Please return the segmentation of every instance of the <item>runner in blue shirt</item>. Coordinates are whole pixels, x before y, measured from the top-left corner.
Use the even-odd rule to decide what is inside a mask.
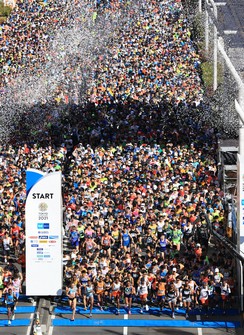
[[[79,250],[79,240],[80,236],[78,231],[77,230],[75,226],[73,226],[71,231],[70,234],[70,240],[72,248],[77,250],[78,252]]]
[[[11,325],[11,320],[14,320],[15,317],[14,310],[16,299],[16,297],[12,289],[10,288],[9,288],[5,296],[5,301],[7,309],[8,317],[8,325]]]
[[[131,244],[132,238],[129,232],[128,233],[128,229],[124,228],[122,233],[121,240],[122,248],[123,248],[125,252],[130,250],[130,246]]]

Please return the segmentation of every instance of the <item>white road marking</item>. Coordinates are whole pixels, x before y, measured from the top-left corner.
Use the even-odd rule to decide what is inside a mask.
[[[123,327],[123,335],[128,335],[128,327]],[[128,320],[128,314],[125,314],[124,316],[124,320]]]
[[[53,328],[55,327],[51,326],[49,328],[48,335],[52,335],[53,333]],[[51,316],[51,320],[55,319],[55,314],[54,314],[52,315]]]
[[[225,6],[226,4],[226,2],[215,2],[215,5],[218,6]]]
[[[237,30],[224,30],[224,34],[229,35],[233,35],[237,34]]]
[[[198,335],[203,335],[203,333],[202,328],[197,328]],[[197,315],[196,318],[197,321],[200,321],[201,320],[201,316],[199,315]]]
[[[52,335],[53,333],[53,326],[50,326],[49,329],[48,335]]]
[[[31,328],[32,325],[29,325],[31,326],[28,326],[27,330],[27,334],[25,335],[32,335],[30,334],[31,330],[32,326]],[[31,313],[30,316],[30,320],[33,320],[34,316],[34,313]],[[30,323],[32,324],[32,322]]]

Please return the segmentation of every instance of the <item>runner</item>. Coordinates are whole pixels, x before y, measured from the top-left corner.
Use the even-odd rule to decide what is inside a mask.
[[[161,256],[163,260],[165,258],[165,254],[167,254],[167,251],[170,246],[171,246],[171,242],[166,238],[165,234],[162,233],[159,240],[157,242],[157,246],[156,244],[157,249],[160,253],[160,258]]]
[[[115,224],[112,228],[112,230],[111,235],[114,240],[114,244],[113,248],[117,251],[119,251],[119,250],[121,246],[121,233],[119,229],[117,224]]]
[[[157,239],[156,235],[151,232],[153,231],[149,228],[148,227],[146,235],[144,237],[144,245],[145,245],[147,250],[153,252],[155,248],[155,243]]]
[[[208,284],[207,282],[203,282],[203,285],[198,287],[197,293],[197,297],[198,299],[196,303],[198,304],[199,303],[203,310],[206,316],[208,310],[209,300],[209,289]]]
[[[15,296],[16,300],[14,308],[14,310],[16,310],[20,294],[22,291],[22,285],[21,281],[22,282],[19,276],[17,275],[15,275],[11,284],[12,286],[13,292]]]
[[[119,277],[115,277],[115,279],[111,286],[111,299],[112,301],[115,300],[116,312],[117,315],[121,314],[120,313],[120,300],[122,289],[122,285],[120,281]]]
[[[148,290],[148,280],[147,282],[145,278],[143,278],[140,280],[140,284],[138,286],[137,293],[140,299],[141,306],[140,313],[143,314],[143,313],[144,307],[148,312],[149,308],[147,304]]]
[[[200,244],[198,243],[197,243],[195,248],[194,249],[194,253],[197,261],[199,262],[201,260],[202,254],[202,249]]]
[[[104,283],[104,308],[107,309],[108,307],[108,302],[111,301],[111,294],[112,280],[108,274],[105,276]]]
[[[221,284],[221,293],[222,303],[223,313],[226,314],[226,308],[228,307],[229,299],[231,292],[230,286],[229,285],[227,281],[228,280],[223,280],[223,282]]]
[[[20,255],[24,252],[25,248],[25,243],[26,237],[23,230],[20,230],[20,232],[18,238],[19,253]]]
[[[89,318],[90,317],[92,317],[92,311],[94,303],[94,288],[91,280],[89,279],[85,288],[84,294],[86,303],[85,302],[85,306],[89,306],[90,310]]]
[[[186,249],[187,249],[190,244],[191,244],[193,235],[194,225],[189,221],[191,220],[188,220],[186,225],[183,230],[183,243]]]
[[[156,286],[157,290],[157,304],[159,305],[160,309],[161,313],[164,307],[166,294],[166,279],[164,278],[160,278],[158,281]]]
[[[177,290],[175,286],[174,282],[171,282],[167,284],[166,289],[166,302],[168,303],[169,307],[171,310],[171,315],[174,320],[175,316],[175,309],[177,298]]]
[[[5,232],[3,240],[3,247],[4,261],[5,263],[9,263],[10,253],[10,249],[12,246],[13,245],[12,240],[10,237],[8,232]]]
[[[98,302],[97,304],[101,311],[103,310],[103,304],[104,296],[105,284],[103,279],[104,277],[102,276],[101,275],[95,283],[95,290],[97,297]]]
[[[185,318],[186,316],[186,320],[189,316],[189,311],[191,308],[192,298],[191,300],[192,293],[193,293],[191,288],[189,284],[189,281],[187,280],[184,285],[180,288],[180,300],[181,300],[186,311]]]
[[[191,276],[187,277],[188,279],[185,280],[187,281],[189,286],[190,286],[191,292],[191,298],[194,308],[197,300],[197,299],[196,295],[198,287],[196,283],[192,278]]]
[[[75,248],[78,253],[79,251],[79,239],[80,237],[78,232],[76,226],[72,226],[69,238],[70,238],[71,246],[73,250]]]
[[[71,321],[73,321],[75,320],[75,316],[76,310],[77,300],[78,290],[74,283],[71,283],[69,288],[68,286],[66,289],[66,290],[68,298],[70,308],[72,309],[72,316]]]
[[[115,241],[112,237],[112,236],[109,235],[109,231],[107,230],[106,230],[104,235],[102,237],[101,242],[101,246],[105,255],[109,258],[111,257],[111,246],[113,245]]]
[[[121,246],[125,253],[129,251],[130,251],[131,244],[133,241],[133,240],[128,228],[124,228],[121,235]]]
[[[80,290],[79,294],[82,298],[85,311],[87,309],[86,307],[86,303],[85,290],[87,285],[90,278],[88,274],[86,269],[84,269],[81,271],[81,275],[79,279],[80,285]]]
[[[19,226],[18,227],[17,222],[13,222],[13,223],[10,229],[10,235],[12,240],[12,244],[14,248],[14,252],[15,256],[18,256],[19,254],[19,238],[20,230],[21,230]]]
[[[135,289],[130,280],[127,280],[124,287],[124,295],[125,303],[125,307],[128,312],[128,314],[131,314],[131,310],[132,302],[133,295],[135,295]]]
[[[183,234],[181,230],[180,226],[178,226],[175,224],[174,226],[173,224],[173,229],[171,234],[172,238],[172,245],[176,247],[178,252],[179,251],[180,251],[181,244],[182,240]]]
[[[177,276],[175,282],[174,280],[174,284],[176,289],[177,294],[176,309],[180,308],[178,307],[181,306],[182,306],[182,299],[180,297],[180,293],[183,283],[180,277],[181,276]]]
[[[11,321],[15,319],[15,315],[14,311],[16,298],[14,293],[12,289],[10,288],[8,288],[6,293],[5,296],[5,302],[7,309],[8,321],[8,325],[11,325]]]
[[[90,252],[94,254],[97,247],[98,247],[94,240],[93,241],[92,236],[87,235],[89,236],[86,237],[81,249],[82,251],[85,250],[85,255],[88,255],[89,251]],[[83,253],[84,255],[84,252]]]

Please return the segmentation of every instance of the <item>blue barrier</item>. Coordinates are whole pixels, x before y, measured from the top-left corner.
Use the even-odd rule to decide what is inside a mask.
[[[156,307],[150,307],[148,312],[144,310],[144,314],[155,315],[159,315],[163,314],[167,315],[171,315],[171,310],[167,308],[164,308],[160,313],[160,309]],[[105,310],[101,310],[97,307],[94,307],[92,311],[93,314],[99,314],[103,315],[116,314],[116,310],[118,310],[114,307],[110,307]],[[54,309],[54,313],[57,314],[71,314],[72,312],[71,308],[68,306],[59,306]],[[221,309],[210,309],[207,314],[219,315],[219,316],[224,314],[224,311]],[[190,311],[189,310],[189,315],[202,315],[206,313],[204,310],[199,309],[195,309]],[[86,314],[90,313],[89,309],[84,311],[84,307],[77,306],[76,311],[77,314]],[[227,313],[225,314],[232,315],[238,315],[238,310],[236,309],[228,309]],[[132,307],[131,312],[133,314],[140,314],[140,307]],[[185,316],[185,310],[181,308],[177,310],[176,309],[175,314],[181,315]],[[127,314],[128,310],[124,308],[120,308],[120,313],[123,314]]]
[[[7,327],[5,326],[12,327],[20,327],[29,326],[30,324],[30,319],[16,319],[12,321],[11,320],[11,325],[8,325],[8,320],[0,320],[0,327]]]
[[[52,321],[52,325],[58,327],[64,326],[67,327],[71,326],[82,327],[162,327],[199,328],[236,328],[240,327],[240,322],[234,322],[228,321],[230,322],[218,321],[200,321],[178,320],[135,320],[113,319],[115,320],[107,319],[77,319],[73,321],[66,319],[55,319]]]
[[[21,314],[30,313],[34,313],[35,311],[35,306],[21,306],[17,305],[17,307],[15,311],[15,314]],[[7,314],[7,308],[5,307],[0,307],[0,314]]]

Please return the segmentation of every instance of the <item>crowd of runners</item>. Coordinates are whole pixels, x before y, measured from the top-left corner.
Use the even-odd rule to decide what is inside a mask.
[[[133,305],[140,306],[141,313],[155,305],[163,312],[165,306],[169,307],[174,318],[176,308],[185,308],[187,318],[190,309],[200,306],[204,308],[229,307],[235,294],[235,263],[222,245],[215,241],[211,235],[212,228],[225,235],[227,231],[227,226],[224,197],[218,177],[216,130],[208,122],[208,116],[204,119],[205,107],[202,102],[202,88],[198,70],[199,60],[192,43],[180,0],[144,1],[138,24],[132,25],[133,10],[128,19],[128,23],[120,33],[119,46],[112,48],[110,58],[100,58],[94,70],[92,84],[88,91],[90,102],[87,107],[69,106],[69,113],[63,121],[50,118],[50,126],[45,131],[45,137],[37,139],[32,135],[23,131],[25,124],[21,126],[11,142],[0,146],[0,233],[2,245],[3,267],[0,271],[0,291],[9,306],[9,320],[25,274],[25,171],[29,168],[36,168],[48,173],[62,170],[64,217],[63,233],[69,244],[64,253],[64,292],[73,311],[72,320],[74,320],[77,303],[90,310],[91,317],[94,304],[102,309],[114,306],[118,315],[122,304],[131,314]],[[1,31],[1,62],[5,61],[2,72],[6,84],[23,65],[35,67],[35,62],[44,61],[43,46],[48,39],[48,33],[57,22],[57,11],[67,2],[57,1],[24,1],[19,1],[11,18]],[[124,1],[97,1],[95,9],[119,11]],[[38,22],[31,29],[23,19],[27,12],[30,18],[39,16]],[[13,269],[13,260],[21,264],[23,275]],[[20,284],[16,289],[15,280]]]
[[[129,314],[133,296],[138,296],[141,304],[141,314],[143,307],[147,308],[148,301],[161,307],[167,304],[171,307],[173,318],[175,306],[184,306],[188,309],[200,304],[204,305],[206,298],[212,307],[224,304],[230,293],[234,294],[234,260],[226,256],[226,249],[218,245],[218,253],[209,248],[212,229],[217,229],[225,235],[226,229],[226,220],[221,191],[216,177],[217,169],[212,157],[204,154],[202,148],[196,147],[193,143],[188,146],[168,144],[163,148],[144,143],[140,145],[128,143],[123,147],[110,147],[107,151],[100,147],[94,148],[77,146],[73,152],[72,166],[68,179],[72,180],[73,192],[68,189],[64,198],[66,206],[65,215],[65,234],[69,238],[72,251],[64,256],[65,269],[64,276],[68,293],[73,290],[70,285],[75,286],[76,296],[86,309],[86,299],[91,300],[90,308],[92,308],[93,296],[97,297],[98,306],[103,307],[114,301],[118,314],[122,297],[124,298]],[[214,138],[210,138],[213,146]]]
[[[0,79],[0,86],[3,92],[8,91],[9,87],[13,86],[17,76],[22,75],[23,80],[35,72],[40,80],[43,73],[47,73],[47,66],[55,67],[55,58],[57,63],[59,58],[68,63],[64,72],[65,80],[58,83],[54,98],[58,102],[67,102],[73,98],[69,96],[68,86],[72,87],[72,81],[80,80],[82,76],[79,72],[79,67],[86,71],[92,65],[91,75],[86,80],[88,91],[88,99],[96,104],[125,102],[129,99],[146,103],[158,104],[163,100],[178,104],[182,102],[199,104],[203,98],[203,90],[199,73],[200,59],[194,48],[188,24],[184,14],[181,0],[154,1],[94,0],[77,0],[74,7],[73,2],[68,0],[58,1],[34,1],[20,0],[17,4],[7,22],[2,25],[0,32],[0,60],[1,64]],[[109,50],[103,51],[94,62],[92,56],[86,55],[87,59],[79,59],[79,55],[75,55],[75,60],[70,61],[70,56],[57,53],[54,45],[50,51],[50,46],[60,32],[64,31],[65,27],[73,27],[73,22],[77,22],[77,28],[84,29],[83,20],[89,20],[89,16],[97,29],[101,29],[101,22],[105,23],[106,34],[111,36],[113,40],[109,46]],[[106,17],[111,14],[121,20],[121,26],[110,27],[106,22]],[[81,54],[84,48],[81,41]],[[85,61],[86,69],[82,68]],[[116,35],[112,34],[116,28]]]

